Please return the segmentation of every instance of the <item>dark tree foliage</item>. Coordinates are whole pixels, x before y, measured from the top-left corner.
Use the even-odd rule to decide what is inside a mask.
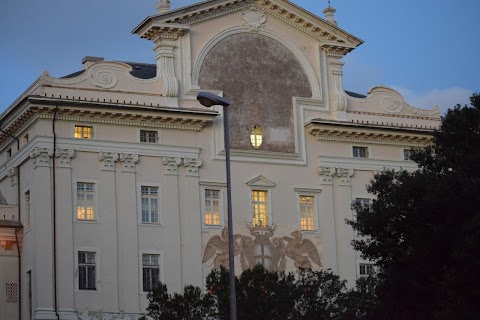
[[[185,286],[183,294],[174,293],[173,295],[168,294],[166,284],[159,283],[148,295],[149,305],[147,308],[148,316],[156,320],[202,320],[214,312],[214,304],[210,295],[202,293],[200,288],[192,286]],[[144,316],[142,319],[146,319]]]
[[[252,269],[244,271],[240,277],[236,279],[237,305],[237,318],[243,320],[310,320],[365,319],[365,311],[373,300],[373,280],[361,279],[357,290],[347,290],[345,283],[330,271],[322,271],[302,270],[295,274],[291,273],[287,274],[268,271],[259,265]],[[221,268],[211,272],[208,276],[206,281],[207,293],[203,295],[198,287],[186,286],[183,295],[179,294],[168,295],[166,286],[162,284],[155,288],[148,296],[150,303],[147,309],[149,316],[156,320],[195,320],[199,319],[220,320],[229,320],[229,283],[228,270]]]
[[[379,282],[375,290],[377,306],[368,311],[368,319],[480,319],[480,283],[478,275],[480,268],[480,185],[480,95],[474,94],[471,98],[471,107],[458,105],[442,118],[441,128],[434,133],[434,144],[427,148],[414,151],[411,158],[419,164],[419,170],[412,173],[404,171],[385,171],[375,176],[367,190],[376,197],[369,206],[352,205],[357,214],[356,221],[348,221],[362,238],[353,243],[356,250],[361,251],[364,257],[377,262]]]

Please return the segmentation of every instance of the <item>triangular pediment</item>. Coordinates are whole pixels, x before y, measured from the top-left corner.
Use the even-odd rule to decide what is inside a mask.
[[[345,54],[363,43],[363,41],[321,18],[286,0],[209,0],[149,17],[142,22],[133,32],[144,38],[153,39],[159,34],[172,33],[174,34],[179,32],[179,26],[185,26],[185,30],[180,31],[187,32],[189,26],[235,12],[243,12],[256,11],[269,17],[278,19],[310,36],[318,41],[325,50],[334,51]]]
[[[255,178],[247,182],[246,184],[250,186],[263,187],[274,187],[276,184],[270,180],[261,175],[260,175]]]

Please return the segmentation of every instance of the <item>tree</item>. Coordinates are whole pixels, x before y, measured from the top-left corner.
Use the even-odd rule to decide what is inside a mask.
[[[356,250],[361,251],[364,257],[375,262],[379,269],[379,282],[375,290],[379,302],[369,312],[368,319],[480,319],[480,310],[478,303],[480,284],[477,274],[480,269],[480,203],[477,199],[480,194],[480,95],[474,94],[471,98],[471,106],[457,106],[447,112],[442,121],[440,129],[434,132],[432,146],[414,151],[410,158],[418,163],[419,169],[414,172],[388,170],[376,175],[367,189],[376,197],[370,205],[352,204],[357,213],[356,220],[347,222],[363,237],[353,243]]]

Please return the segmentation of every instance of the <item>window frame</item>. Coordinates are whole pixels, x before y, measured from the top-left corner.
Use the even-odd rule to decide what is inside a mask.
[[[410,158],[411,153],[411,149],[405,149],[404,147],[402,154],[404,162],[405,161],[413,161]],[[408,157],[406,157],[406,153],[408,152]]]
[[[139,261],[138,259],[139,267],[139,293],[142,295],[146,295],[150,292],[143,290],[143,255],[158,255],[159,257],[159,281],[163,283],[165,282],[164,279],[164,265],[163,261],[164,251],[162,250],[153,250],[145,249],[143,250],[139,250]]]
[[[74,124],[73,127],[73,133],[72,137],[75,139],[84,140],[90,140],[95,138],[95,128],[94,126],[89,124],[90,125],[84,124]],[[87,128],[91,128],[91,137],[89,138],[83,138],[78,137],[78,138],[75,136],[77,127]]]
[[[164,202],[163,185],[158,183],[150,182],[141,182],[137,184],[137,205],[138,225],[147,226],[164,226]],[[151,187],[158,188],[157,202],[157,206],[158,222],[143,222],[142,215],[142,187]]]
[[[250,219],[252,226],[255,226],[254,215],[254,211],[253,192],[256,191],[261,191],[266,193],[266,200],[265,202],[267,207],[266,214],[268,219],[268,223],[266,224],[261,223],[264,226],[268,226],[273,224],[271,211],[272,213],[271,202],[271,188],[264,187],[260,186],[252,186],[251,185],[249,197],[250,195]]]
[[[352,145],[351,152],[353,158],[360,159],[370,159],[372,158],[371,151],[369,147],[365,145]],[[355,156],[355,148],[364,148],[366,153],[366,155],[365,157]]]
[[[226,198],[225,194],[226,190],[226,185],[222,183],[208,183],[202,182],[204,183],[200,183],[201,201],[201,214],[202,224],[203,228],[209,229],[210,228],[215,229],[219,229],[225,227],[225,212]],[[206,213],[206,190],[214,190],[219,191],[219,224],[207,224],[205,219]]]
[[[87,223],[100,223],[100,217],[99,194],[99,181],[95,179],[74,179],[73,184],[73,198],[74,204],[73,208],[74,222]],[[78,219],[78,198],[77,189],[78,183],[90,183],[94,184],[95,188],[94,193],[94,219]]]
[[[296,193],[296,204],[297,212],[298,230],[304,233],[319,233],[320,228],[319,227],[319,213],[318,196],[321,192],[321,189],[305,188],[293,188]],[[313,209],[313,229],[302,229],[302,224],[301,222],[302,218],[301,203],[301,196],[308,196],[314,198]]]
[[[75,271],[74,269],[75,292],[82,293],[102,293],[101,280],[101,258],[100,249],[95,247],[77,247],[74,252],[75,256],[74,257],[74,265]],[[80,272],[78,254],[80,252],[90,252],[95,253],[95,289],[80,289]]]
[[[358,277],[361,278],[366,278],[371,275],[375,273],[376,271],[376,267],[374,263],[364,261],[360,261],[359,263],[358,261]],[[372,273],[369,274],[368,271],[366,274],[362,274],[361,272],[362,266],[369,267],[373,268],[371,269]]]
[[[148,129],[143,129],[143,128],[138,130],[138,140],[140,143],[151,144],[159,144],[160,142],[160,133],[158,130]],[[142,132],[154,132],[156,136],[155,142],[143,141],[142,140]]]
[[[32,229],[32,225],[31,204],[31,193],[30,189],[28,189],[23,192],[23,203],[25,227],[25,233],[30,230]],[[28,202],[27,199],[27,194],[28,196]]]

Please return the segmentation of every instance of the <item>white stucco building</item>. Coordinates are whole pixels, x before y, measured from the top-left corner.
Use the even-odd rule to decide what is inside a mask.
[[[375,172],[388,168],[416,169],[406,150],[428,144],[440,118],[438,109],[424,110],[410,106],[392,88],[374,87],[364,96],[343,90],[341,58],[363,42],[337,26],[331,8],[326,8],[324,20],[285,0],[211,0],[170,12],[168,1],[158,1],[158,13],[142,21],[133,33],[153,43],[156,65],[102,60],[97,57],[84,57],[84,70],[62,78],[53,78],[45,73],[0,116],[0,138],[0,319],[133,319],[147,307],[146,293],[154,281],[164,281],[170,290],[181,291],[185,284],[203,286],[205,277],[213,267],[227,263],[225,246],[226,202],[222,108],[205,109],[195,100],[198,91],[208,91],[231,99],[230,113],[233,207],[237,273],[259,262],[273,270],[294,271],[297,267],[330,268],[351,284],[371,267],[349,245],[355,234],[343,221],[353,217],[351,201],[369,201],[365,187]]]

